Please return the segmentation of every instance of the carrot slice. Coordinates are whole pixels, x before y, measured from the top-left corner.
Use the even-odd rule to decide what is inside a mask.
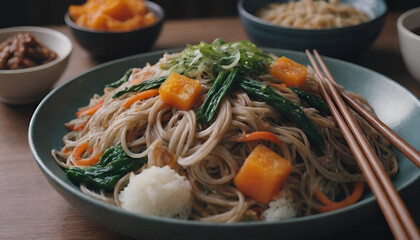
[[[89,142],[84,142],[76,146],[73,150],[72,155],[73,159],[77,160],[81,159],[83,154],[87,149],[89,146]]]
[[[82,158],[83,153],[87,150],[89,146],[89,142],[84,142],[74,148],[72,154],[74,161],[77,165],[89,166],[97,163],[99,160],[102,153],[100,153],[96,155],[89,158]]]
[[[151,89],[141,92],[138,93],[130,97],[123,103],[122,108],[124,108],[124,109],[129,107],[134,103],[137,101],[138,101],[150,98],[155,96],[159,94],[159,90],[157,89]]]
[[[271,83],[270,86],[280,89],[282,88],[286,88],[288,86],[284,83],[279,84],[275,83]]]
[[[317,187],[316,191],[314,195],[317,199],[326,205],[332,204],[334,202],[332,201],[324,194],[320,188],[321,187]]]
[[[168,166],[173,169],[174,169],[177,162],[178,156],[175,154],[173,154],[171,160],[169,164],[168,162]]]
[[[133,78],[132,83],[132,85],[138,85],[139,84],[145,80],[145,78]]]
[[[337,202],[334,202],[329,199],[322,191],[319,187],[317,189],[315,193],[315,197],[320,201],[326,205],[318,207],[319,212],[326,212],[334,210],[348,206],[357,202],[361,197],[362,196],[365,184],[362,182],[356,182],[354,185],[353,193],[346,198],[341,201]]]
[[[272,133],[268,131],[257,131],[255,132],[249,133],[242,136],[236,139],[237,142],[251,141],[256,140],[265,140],[273,142],[280,146],[281,144],[281,143],[277,136]]]
[[[81,128],[79,127],[76,128],[74,124],[65,124],[66,129],[70,131],[80,131],[75,129],[77,129]]]
[[[79,165],[86,166],[90,166],[95,164],[99,161],[102,154],[103,153],[98,153],[98,154],[89,158],[80,159],[75,161],[76,164]]]
[[[291,162],[283,158],[268,148],[261,144],[260,144],[250,154],[234,179],[235,186],[244,194],[264,204],[268,204],[279,190],[281,186],[289,175],[292,167]]]
[[[94,114],[97,110],[101,108],[103,104],[105,99],[103,97],[99,102],[92,106],[90,106],[76,112],[76,116],[79,117],[86,116],[90,116]]]
[[[75,124],[70,124],[66,123],[65,126],[69,131],[79,131],[83,129],[86,125],[88,121],[87,119],[86,121],[85,121],[81,124],[76,126]]]
[[[296,86],[298,87],[305,81],[307,73],[307,68],[304,66],[288,58],[283,56],[278,59],[272,66],[270,70],[270,74],[277,78],[288,86]]]

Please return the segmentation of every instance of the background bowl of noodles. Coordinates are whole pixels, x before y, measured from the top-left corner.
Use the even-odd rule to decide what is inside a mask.
[[[387,11],[387,4],[382,0],[343,0],[339,2],[352,6],[363,11],[371,20],[364,23],[352,26],[323,29],[306,29],[281,26],[262,19],[256,15],[258,11],[274,2],[279,3],[286,3],[290,1],[282,0],[278,1],[270,0],[240,0],[237,5],[239,15],[242,23],[248,35],[253,42],[262,47],[266,47],[288,49],[303,51],[306,49],[317,49],[321,54],[334,57],[347,58],[356,56],[368,48],[376,39],[383,27]]]
[[[182,220],[143,215],[129,212],[121,208],[98,200],[85,194],[65,176],[64,172],[51,156],[51,149],[62,147],[62,137],[67,131],[63,124],[72,119],[77,108],[86,104],[94,93],[102,93],[104,85],[118,79],[128,68],[144,66],[147,62],[154,63],[164,54],[160,51],[128,57],[103,64],[79,76],[50,93],[40,104],[36,110],[30,123],[28,137],[30,148],[35,160],[51,186],[72,206],[95,221],[111,229],[129,236],[141,239],[167,239],[175,237],[182,239],[277,239],[281,238],[292,239],[338,237],[345,233],[347,237],[389,237],[390,233],[373,196],[370,192],[364,194],[361,201],[348,207],[326,213],[280,221],[271,222],[208,223],[189,220]],[[420,139],[418,139],[420,124],[417,118],[420,114],[420,101],[411,93],[387,77],[353,64],[328,58],[324,60],[339,83],[349,90],[356,92],[369,101],[381,119],[417,149],[420,149]],[[408,194],[414,205],[420,198],[415,187],[420,185],[420,170],[400,153],[394,150],[399,158],[400,170],[392,180],[397,189],[401,192]],[[306,56],[302,53],[286,50],[264,49],[279,56],[283,55],[300,62],[307,63]],[[409,210],[418,211],[412,214],[416,220],[420,215],[417,208],[408,206]],[[371,95],[371,89],[382,89]],[[78,98],[74,97],[74,91],[78,91]],[[50,117],[53,111],[55,118]],[[354,231],[355,227],[361,231]]]

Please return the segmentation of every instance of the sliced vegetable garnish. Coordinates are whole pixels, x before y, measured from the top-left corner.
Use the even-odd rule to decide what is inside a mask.
[[[296,87],[290,87],[291,90],[298,95],[301,100],[304,101],[310,106],[317,109],[319,111],[324,114],[329,115],[331,114],[327,105],[324,100],[303,90]]]
[[[100,160],[100,155],[101,157],[102,153],[99,153],[95,155],[90,157],[91,158],[84,158],[76,160],[75,163],[80,166],[91,166],[95,164]]]
[[[279,147],[281,144],[281,143],[278,137],[272,133],[268,131],[257,131],[251,133],[245,134],[236,139],[237,142],[251,141],[258,140],[265,140],[270,141],[278,145]]]
[[[191,77],[195,76],[201,73],[206,73],[211,79],[215,79],[219,72],[232,69],[237,68],[244,73],[254,75],[259,75],[263,73],[268,73],[268,66],[272,65],[273,59],[266,54],[253,43],[249,41],[238,41],[226,43],[221,39],[219,38],[210,43],[202,42],[196,45],[188,45],[184,50],[182,56],[169,60],[169,62],[162,65],[163,69],[182,74]]]
[[[353,204],[357,202],[361,197],[363,193],[365,184],[362,182],[355,182],[354,184],[354,188],[352,194],[347,197],[343,200],[338,202],[331,201],[322,191],[320,187],[318,187],[315,193],[315,197],[324,204],[326,205],[322,206],[319,206],[318,209],[321,212],[326,212],[342,208]]]
[[[151,89],[156,89],[160,87],[162,83],[166,80],[167,77],[158,77],[151,79],[142,81],[142,82],[136,85],[134,85],[130,87],[125,88],[125,89],[114,94],[112,98],[117,98],[129,92],[140,92]]]
[[[307,136],[309,140],[314,145],[321,150],[324,146],[324,142],[323,137],[321,133],[312,121],[310,120],[299,106],[289,100],[278,94],[270,87],[252,79],[244,77],[241,77],[238,79],[240,87],[244,89],[249,95],[255,98],[265,102],[270,105],[274,107],[279,111],[281,115],[285,116],[289,121],[294,122],[298,125]]]
[[[101,153],[98,154],[89,158],[82,158],[82,155],[85,153],[89,146],[89,142],[84,142],[74,148],[72,152],[72,156],[74,160],[74,162],[78,165],[86,166],[90,166],[95,164],[98,162],[101,155]]]
[[[73,149],[72,154],[73,159],[77,160],[76,161],[82,158],[83,153],[87,150],[89,146],[89,142],[84,142],[78,145]]]
[[[79,117],[86,116],[90,116],[94,114],[95,112],[101,108],[103,104],[105,99],[103,98],[96,103],[96,104],[82,109],[76,112],[76,116]]]
[[[127,70],[126,72],[118,81],[105,85],[106,87],[115,88],[116,88],[120,86],[124,83],[127,82],[132,72],[132,69]]]
[[[271,201],[280,188],[283,183],[289,175],[292,167],[291,162],[278,155],[270,149],[261,144],[255,148],[247,158],[234,179],[234,183],[239,190],[243,193],[262,203],[267,204]]]
[[[83,129],[86,125],[88,121],[88,119],[79,124],[75,124],[70,122],[71,123],[66,123],[65,126],[69,131],[79,131]]]
[[[219,73],[217,78],[208,92],[205,100],[198,110],[196,114],[198,121],[204,123],[209,123],[212,119],[216,113],[219,105],[234,81],[238,72],[238,69],[231,71],[224,71]]]
[[[147,99],[155,96],[159,94],[159,90],[157,89],[150,89],[145,91],[137,93],[134,95],[130,97],[123,103],[122,108],[128,108],[133,104],[138,101]]]
[[[95,189],[104,188],[107,190],[112,191],[114,187],[118,180],[126,174],[132,171],[135,171],[145,164],[147,160],[145,158],[137,159],[132,158],[127,155],[122,148],[121,144],[119,144],[106,150],[102,155],[98,163],[90,167],[84,168],[73,167],[73,168],[66,169],[66,176],[72,181],[78,184],[86,184],[87,186]]]

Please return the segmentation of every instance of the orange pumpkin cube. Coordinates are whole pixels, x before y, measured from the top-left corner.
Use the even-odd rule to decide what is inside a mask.
[[[198,80],[191,79],[183,75],[176,73],[172,73],[159,88],[159,93],[162,100],[167,104],[174,107],[184,110],[188,110],[192,108],[200,96],[202,87],[200,81]]]
[[[134,17],[125,21],[121,21],[111,18],[109,18],[107,24],[108,30],[116,32],[128,31],[136,28],[143,25],[143,19],[144,17],[139,15],[135,15]]]
[[[147,26],[151,25],[156,22],[157,19],[156,18],[155,14],[151,12],[150,12],[144,15],[144,25]]]
[[[298,63],[288,58],[283,56],[276,60],[270,70],[270,74],[272,75],[281,81],[288,86],[295,86],[299,87],[305,81],[307,73],[307,68],[301,64]]]
[[[247,158],[234,179],[235,186],[244,194],[264,204],[268,204],[278,192],[281,186],[289,175],[292,167],[291,162],[278,155],[270,149],[261,144],[259,144],[250,154]]]
[[[144,1],[134,0],[126,0],[126,2],[130,7],[131,11],[132,9],[133,14],[138,15],[144,15],[146,14],[148,10],[146,5]]]
[[[145,3],[144,0],[88,0],[84,5],[69,5],[69,11],[70,17],[75,23],[84,27],[107,31],[116,32],[128,31],[150,25],[158,20],[153,12],[149,12]]]
[[[82,15],[87,13],[87,7],[86,9],[85,5],[80,6],[76,5],[70,5],[68,11],[69,9],[69,14],[72,20],[74,21],[80,17]]]
[[[106,30],[107,28],[107,22],[109,17],[108,17],[100,12],[93,14],[91,18],[89,20],[89,27],[93,28],[97,30]]]
[[[103,7],[102,11],[103,13],[108,15],[115,19],[120,21],[124,21],[133,17],[133,13],[131,9],[129,4],[127,4],[127,1],[123,0],[115,0],[111,1],[106,1]]]
[[[88,27],[88,25],[89,19],[87,14],[83,14],[79,16],[75,22],[77,24],[81,26]]]

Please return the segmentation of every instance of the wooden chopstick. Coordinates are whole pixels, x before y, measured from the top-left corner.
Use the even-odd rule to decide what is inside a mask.
[[[362,151],[360,149],[357,142],[334,103],[324,86],[324,84],[321,80],[323,76],[317,64],[312,56],[308,50],[306,52],[311,63],[318,76],[319,85],[323,96],[328,105],[333,116],[336,120],[338,125],[344,136],[351,150],[357,161],[360,168],[366,179],[368,184],[372,190],[378,201],[378,203],[391,230],[394,235],[397,239],[407,239],[407,236],[403,227],[391,205],[384,191],[375,175],[374,175],[366,158]]]
[[[394,146],[410,160],[420,169],[420,153],[410,145],[380,120],[374,116],[371,112],[368,111],[357,102],[344,92],[341,93],[341,94],[348,104],[364,118],[372,126],[377,130]]]
[[[363,117],[367,122],[384,136],[394,146],[410,160],[420,169],[420,153],[410,145],[403,139],[385,124],[381,120],[376,117],[370,112],[368,111],[356,101],[343,91],[342,90],[341,95],[351,107]],[[336,82],[334,80],[331,73],[328,69],[323,61],[318,61],[323,71],[327,77],[326,79],[332,83],[336,86]],[[317,59],[321,59],[319,55],[315,49],[314,53]]]
[[[393,234],[396,239],[407,239],[409,238],[416,239],[420,238],[418,230],[401,199],[392,184],[371,148],[357,123],[351,115],[332,82],[325,79],[316,62],[309,51],[307,49],[306,53],[318,76],[319,85],[324,98],[328,105],[332,114],[336,120],[340,129],[341,130],[365,177],[370,188],[374,194]],[[331,98],[324,86],[324,82],[334,100],[334,102]],[[315,51],[318,61],[323,63],[319,55]]]
[[[319,54],[315,49],[314,51],[315,57],[322,67],[324,72],[328,76],[325,78],[328,88],[331,92],[335,92],[333,96],[337,95],[334,99],[338,105],[341,105],[340,110],[344,117],[347,123],[350,127],[353,133],[356,137],[374,172],[381,183],[391,202],[400,220],[403,224],[408,235],[412,240],[414,237],[418,237],[415,239],[420,239],[420,235],[416,226],[408,211],[397,192],[388,176],[385,172],[379,160],[376,155],[373,151],[368,142],[357,123],[351,115],[337,91],[334,85],[335,81],[326,66]]]

